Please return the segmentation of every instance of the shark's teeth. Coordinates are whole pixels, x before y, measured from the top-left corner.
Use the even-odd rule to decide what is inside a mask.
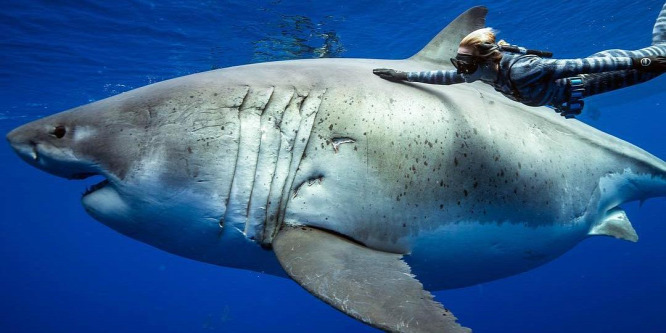
[[[99,183],[98,183],[86,188],[86,191],[81,195],[84,196],[85,196],[109,184],[109,181],[106,179]]]

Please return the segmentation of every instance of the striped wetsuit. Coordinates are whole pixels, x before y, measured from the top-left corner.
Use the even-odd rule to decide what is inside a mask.
[[[610,91],[650,80],[662,74],[643,72],[632,68],[632,58],[640,58],[648,56],[666,56],[666,3],[662,9],[653,30],[652,46],[633,51],[619,50],[611,50],[603,51],[582,59],[546,59],[535,56],[510,53],[504,53],[499,65],[499,71],[497,79],[493,81],[484,81],[509,98],[531,106],[537,106],[548,105],[558,107],[568,101],[569,85],[567,79],[576,76],[582,79],[584,89],[583,97]],[[465,82],[462,76],[454,70],[421,72],[407,72],[407,81],[446,85]]]

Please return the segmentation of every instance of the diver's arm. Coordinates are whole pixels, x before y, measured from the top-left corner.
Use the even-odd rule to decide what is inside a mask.
[[[447,85],[461,83],[465,82],[462,76],[458,74],[455,70],[444,71],[440,70],[435,71],[413,72],[404,72],[391,69],[374,69],[373,73],[385,79],[393,81],[402,81],[417,82],[433,84]]]
[[[456,84],[465,82],[464,78],[460,75],[454,70],[437,70],[435,71],[411,72],[407,72],[407,80],[411,82],[417,82],[433,84],[446,85]]]
[[[634,65],[631,57],[594,57],[592,58],[570,59],[538,59],[540,70],[551,74],[552,79],[558,79],[570,77],[582,74],[587,74],[632,69]]]

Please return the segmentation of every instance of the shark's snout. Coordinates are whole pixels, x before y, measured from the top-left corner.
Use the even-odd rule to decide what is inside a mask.
[[[32,164],[38,159],[37,148],[36,150],[37,144],[29,130],[25,129],[27,125],[24,125],[9,132],[6,136],[7,141],[17,154],[23,159]]]
[[[54,124],[43,119],[23,125],[9,132],[6,136],[7,141],[19,157],[31,165],[54,175],[70,179],[83,179],[99,173],[93,168],[90,162],[77,156],[74,141],[67,137],[67,128],[62,125]]]

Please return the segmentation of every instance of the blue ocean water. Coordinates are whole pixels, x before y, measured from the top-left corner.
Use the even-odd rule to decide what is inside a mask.
[[[37,118],[161,80],[210,69],[269,60],[318,57],[405,58],[416,52],[453,18],[479,1],[274,0],[270,1],[22,0],[4,0],[0,20],[0,133]],[[0,332],[254,332],[270,330],[281,332],[375,332],[322,303],[290,280],[190,261],[164,252],[115,233],[86,215],[79,203],[80,193],[95,181],[67,181],[45,174],[21,162],[6,144],[0,145],[0,212]],[[560,258],[538,269],[505,279],[463,289],[436,292],[436,297],[456,314],[462,323],[478,332],[662,332],[666,322],[666,228],[663,224],[666,200],[656,199],[625,207],[641,239],[637,245],[609,238],[590,238]],[[650,43],[652,24],[664,0],[620,1],[499,1],[484,3],[489,8],[488,25],[500,29],[500,36],[512,43],[555,52],[557,57],[580,57],[611,48],[636,49]],[[666,159],[663,128],[666,123],[666,78],[662,77],[645,84],[590,99],[582,120]]]

